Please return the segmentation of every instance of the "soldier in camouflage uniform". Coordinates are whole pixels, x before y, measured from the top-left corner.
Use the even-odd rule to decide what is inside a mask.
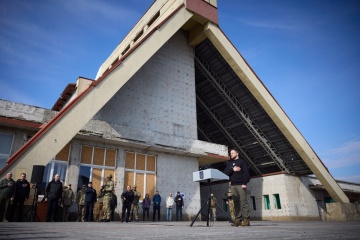
[[[229,210],[231,218],[235,221],[235,217],[234,204],[232,197],[231,188],[231,182],[229,182],[229,189],[227,193],[227,203],[229,207]]]
[[[70,208],[73,203],[75,199],[75,196],[73,191],[71,188],[71,184],[69,184],[68,187],[64,186],[62,194],[62,202],[63,208],[62,221],[67,223],[68,219]]]
[[[141,196],[141,193],[136,190],[136,186],[135,184],[132,188],[132,190],[134,194],[134,200],[131,206],[130,215],[129,221],[131,221],[133,217],[134,214],[135,220],[137,223],[139,220],[139,216],[138,212],[139,208],[139,200]]]
[[[103,219],[103,210],[102,212],[103,204],[103,196],[99,196],[97,200],[97,201],[94,206],[93,215],[94,221],[98,222]]]
[[[84,214],[85,196],[85,192],[86,186],[87,185],[83,184],[81,189],[78,190],[77,197],[78,211],[78,215],[77,222],[81,222],[84,221]]]
[[[110,179],[112,179],[112,175],[110,174],[106,176],[106,181],[105,185],[102,186],[102,190],[104,194],[103,199],[103,209],[102,207],[103,213],[103,219],[100,221],[105,222],[110,222],[111,216],[111,201],[114,188],[114,182]]]
[[[216,202],[217,200],[213,193],[211,193],[211,209],[212,213],[213,221],[216,221]]]

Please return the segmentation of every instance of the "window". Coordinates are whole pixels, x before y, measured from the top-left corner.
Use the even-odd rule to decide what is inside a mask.
[[[250,196],[251,210],[256,210],[255,196],[254,198],[254,196]]]
[[[92,181],[94,189],[99,190],[104,183],[104,179],[108,174],[112,174],[113,178],[114,184],[116,184],[115,177],[116,159],[117,151],[114,149],[103,148],[91,146],[82,146],[80,162],[79,176],[78,183],[78,187],[82,187],[82,184],[86,184],[90,181]]]
[[[280,198],[279,194],[274,194],[273,197],[274,195],[275,208],[277,209],[281,209],[281,205]]]
[[[14,135],[15,134],[9,133],[0,133],[0,169],[2,169],[6,164],[7,159],[10,157],[11,152],[13,143]]]
[[[270,210],[270,202],[269,195],[263,195],[264,199],[264,203],[265,207],[266,210]]]
[[[152,155],[147,155],[138,153],[130,152],[125,152],[125,169],[124,186],[125,189],[127,185],[136,185],[138,190],[143,197],[147,192],[151,197],[155,192],[156,168],[156,157]]]
[[[43,178],[43,182],[46,183],[50,182],[54,178],[55,174],[59,174],[60,176],[60,181],[64,183],[65,183],[66,176],[68,163],[70,155],[70,144],[67,144],[55,157],[55,158],[48,163],[45,168]]]

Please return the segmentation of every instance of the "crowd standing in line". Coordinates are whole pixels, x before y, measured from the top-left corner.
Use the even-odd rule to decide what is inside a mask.
[[[114,213],[118,203],[111,174],[106,176],[106,182],[101,188],[98,195],[90,181],[87,185],[83,184],[76,194],[76,201],[78,209],[77,216],[77,222],[87,222],[100,221],[105,222],[114,221]],[[244,196],[246,196],[246,183],[248,182],[247,173],[244,173],[247,168],[239,160],[235,150],[231,150],[231,159],[225,172],[230,176],[229,190],[226,194],[226,204],[228,204],[231,216],[237,225],[249,226],[249,213]],[[26,174],[22,173],[19,179],[15,182],[12,178],[12,173],[8,172],[6,177],[0,181],[0,221],[23,221],[23,208],[25,200],[29,198],[30,188],[30,184],[26,179]],[[75,201],[75,195],[70,184],[63,186],[59,174],[55,174],[54,179],[47,184],[45,191],[45,196],[44,201],[47,202],[46,219],[47,222],[63,221],[69,221],[69,215],[70,209]],[[141,193],[137,191],[136,185],[132,186],[128,185],[125,191],[121,194],[122,206],[121,222],[139,221],[139,204],[142,204],[143,215],[142,220],[149,220],[150,210],[151,204],[153,204],[153,212],[152,221],[156,220],[160,221],[160,213],[161,197],[158,190],[153,196],[152,200],[147,192],[140,203]],[[176,211],[176,221],[182,221],[182,211],[184,207],[184,200],[179,190],[174,198],[170,192],[166,199],[166,221],[172,221],[172,209],[175,204]],[[216,198],[211,193],[211,201],[212,217],[216,222]],[[241,206],[243,209],[243,214],[240,210]]]

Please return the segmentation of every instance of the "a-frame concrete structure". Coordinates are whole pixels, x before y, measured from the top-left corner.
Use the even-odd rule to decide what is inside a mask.
[[[194,58],[197,63],[197,69],[202,72],[199,76],[205,76],[217,90],[217,97],[221,96],[226,101],[227,107],[233,111],[232,115],[238,117],[251,135],[251,141],[259,146],[255,149],[247,149],[247,144],[239,143],[239,133],[229,131],[229,125],[221,116],[225,113],[217,113],[209,106],[211,99],[202,97],[207,94],[205,89],[197,95],[197,103],[206,113],[217,127],[217,132],[221,132],[226,139],[219,144],[231,145],[239,148],[242,156],[246,159],[252,170],[253,175],[261,175],[278,171],[286,173],[302,175],[314,173],[335,201],[347,203],[348,199],[316,154],[279,105],[219,27],[218,24],[216,0],[157,0],[139,21],[101,67],[95,81],[83,92],[69,103],[47,124],[8,160],[7,166],[1,170],[1,178],[7,172],[16,169],[23,169],[30,177],[33,164],[46,165],[82,128],[142,67],[174,34],[180,30],[187,32],[189,45],[199,49],[195,54]],[[206,53],[201,56],[201,48],[197,46],[210,44],[220,61],[232,72],[232,79],[244,86],[261,110],[267,117],[282,139],[272,139],[260,125],[242,106],[241,97],[236,95],[224,82],[219,81],[221,72],[213,71],[217,67],[203,60]],[[198,131],[204,140],[210,141],[214,133],[209,133],[211,127],[200,125],[207,122],[198,115]],[[291,149],[291,157],[287,159],[285,151],[281,151],[282,145],[277,145],[276,141],[287,142],[283,145]],[[252,152],[264,151],[268,157],[263,161]],[[202,88],[201,81],[197,87],[197,91]],[[291,162],[295,157],[296,161]]]

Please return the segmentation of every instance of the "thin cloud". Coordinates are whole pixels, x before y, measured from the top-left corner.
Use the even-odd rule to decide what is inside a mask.
[[[328,152],[323,155],[325,156],[323,160],[326,166],[330,169],[352,166],[353,165],[360,164],[360,141],[351,141],[353,142],[348,142],[337,148],[329,150]]]
[[[40,105],[36,99],[37,98],[29,98],[29,94],[25,94],[24,92],[20,91],[16,88],[12,87],[12,85],[8,85],[5,80],[1,79],[0,82],[0,89],[2,89],[0,97],[0,99],[5,100],[6,100],[18,103],[26,103],[27,105],[38,106]]]
[[[340,180],[354,183],[360,183],[360,175],[355,175],[351,176],[340,176],[336,177],[336,180]]]
[[[262,28],[275,29],[286,30],[290,30],[295,28],[296,27],[290,24],[286,24],[278,22],[271,22],[267,20],[266,21],[258,20],[249,20],[241,19],[240,22],[245,25],[252,27]]]

